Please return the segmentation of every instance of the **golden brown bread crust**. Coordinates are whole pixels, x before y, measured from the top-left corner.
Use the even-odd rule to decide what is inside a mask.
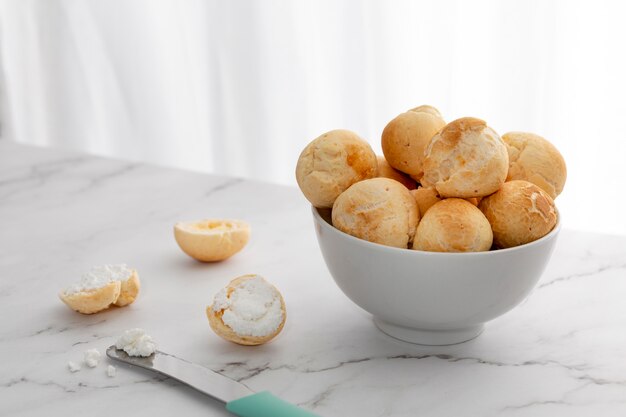
[[[443,120],[443,118],[441,114],[438,109],[432,106],[428,105],[421,105],[419,106],[411,109],[410,111],[415,112],[423,112],[428,113]]]
[[[353,132],[346,130],[333,130],[320,136],[307,145],[300,155],[296,169],[296,179],[300,189],[313,206],[320,208],[330,208],[338,196],[351,185],[362,180],[377,177],[377,165],[376,156],[369,144]]]
[[[466,117],[454,121],[445,126],[439,133],[432,138],[425,151],[424,164],[424,175],[421,180],[422,186],[435,188],[442,197],[452,197],[465,198],[486,196],[498,190],[505,180],[508,172],[508,155],[505,144],[496,132],[479,119]]]
[[[120,281],[113,281],[102,287],[91,290],[70,294],[63,292],[59,294],[59,298],[69,307],[73,310],[83,314],[94,314],[106,309],[117,300],[120,294],[121,286]]]
[[[114,304],[119,307],[122,307],[133,303],[138,295],[140,288],[140,283],[137,271],[133,269],[132,274],[126,281],[121,281],[120,293],[117,299]]]
[[[404,204],[408,218],[408,237],[407,248],[411,248],[416,232],[417,226],[419,223],[421,217],[415,200],[410,193],[401,193],[401,202]]]
[[[480,119],[469,117],[465,117],[456,120],[448,124],[445,129],[441,131],[441,138],[443,141],[455,146],[462,140],[463,136],[469,132],[475,132],[479,134],[487,127],[486,122]]]
[[[179,246],[186,254],[195,259],[202,262],[216,262],[224,260],[234,255],[243,249],[249,240],[250,236],[250,228],[249,224],[240,220],[228,219],[206,219],[201,221],[189,222],[180,222],[175,224],[174,229],[174,233],[175,239]]]
[[[442,200],[437,191],[433,188],[418,187],[417,189],[409,191],[414,198],[418,206],[419,211],[421,218],[425,215],[428,209],[438,202]]]
[[[211,305],[206,308],[206,313],[211,327],[217,335],[228,341],[242,345],[251,346],[260,345],[268,342],[278,335],[282,331],[285,322],[283,321],[275,332],[266,336],[257,336],[239,335],[233,331],[230,327],[225,324],[222,320],[223,311],[214,312]]]
[[[429,113],[421,111],[409,111],[399,115],[387,124],[383,131],[381,141],[382,148],[385,158],[392,167],[400,171],[410,175],[415,179],[419,180],[423,174],[423,168],[424,150],[431,139],[439,130],[445,126],[445,122],[441,118]]]
[[[500,248],[508,248],[531,242],[548,234],[555,226],[557,219],[556,209],[553,200],[543,189],[531,183],[520,179],[504,183],[499,191],[485,198],[480,202],[479,207],[489,221],[493,232],[495,245]]]
[[[436,203],[431,207],[422,218],[417,228],[417,232],[413,245],[413,249],[426,251],[443,252],[471,252],[488,251],[492,245],[493,235],[488,220],[476,206],[463,199],[449,198]]]
[[[420,216],[424,216],[427,210],[433,205],[438,202],[442,200],[436,189],[432,188],[426,188],[421,186],[416,189],[410,190],[411,195],[414,197],[418,206]],[[469,202],[475,206],[478,206],[479,200],[478,198],[465,198],[465,200]]]
[[[332,223],[334,227],[348,234],[368,241],[390,246],[406,248],[413,239],[419,219],[417,204],[407,188],[395,180],[384,178],[374,178],[354,184],[338,197],[333,207],[332,216]]]
[[[396,170],[388,163],[384,157],[379,155],[377,158],[378,169],[378,173],[377,177],[389,178],[397,181],[403,184],[407,189],[411,190],[415,189],[417,185],[414,179],[401,172]]]
[[[554,145],[539,135],[525,132],[510,132],[501,136],[506,145],[509,157],[509,167],[507,181],[518,180],[525,180],[535,184],[544,190],[554,199],[562,192],[566,181],[567,171],[564,159]]]
[[[283,329],[286,319],[286,309],[284,300],[281,293],[276,289],[280,298],[282,315],[283,318],[278,328],[273,333],[263,336],[258,336],[240,335],[236,333],[227,325],[221,320],[225,310],[214,311],[211,305],[206,308],[206,313],[210,326],[217,335],[228,341],[242,345],[252,346],[266,343],[278,335]],[[253,279],[257,276],[253,274],[249,274],[234,279],[226,286],[228,296],[241,284],[247,280]]]

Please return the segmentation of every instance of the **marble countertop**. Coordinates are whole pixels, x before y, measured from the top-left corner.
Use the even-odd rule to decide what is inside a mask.
[[[350,302],[335,285],[326,269],[317,245],[308,204],[295,188],[193,173],[0,141],[0,416],[110,415],[120,413],[136,416],[229,416],[220,404],[176,382],[119,366],[115,378],[106,377],[107,358],[96,368],[69,373],[67,361],[81,361],[84,350],[96,348],[103,352],[121,332],[132,327],[144,327],[156,340],[161,350],[186,358],[246,384],[255,391],[266,390],[325,417],[410,416],[626,416],[626,238],[563,230],[551,263],[534,293],[519,307],[487,325],[485,332],[473,341],[449,347],[422,347],[394,340],[376,329],[369,315]],[[211,332],[204,311],[215,293],[232,278],[248,273],[262,274],[283,292],[289,317],[281,335],[270,343],[260,347],[242,347],[224,341]],[[138,269],[143,287],[135,304],[87,317],[69,310],[56,294],[93,265],[124,262]],[[226,216],[246,220],[252,224],[252,240],[240,254],[221,264],[200,264],[183,255],[174,241],[172,227],[176,221]]]

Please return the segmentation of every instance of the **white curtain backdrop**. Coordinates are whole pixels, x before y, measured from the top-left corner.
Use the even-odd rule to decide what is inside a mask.
[[[0,4],[2,136],[22,143],[55,146],[190,169],[295,184],[293,172],[300,150],[313,138],[330,129],[345,128],[359,132],[380,153],[380,134],[387,121],[402,111],[426,102],[439,108],[448,121],[461,116],[483,117],[496,131],[527,130],[550,139],[562,151],[570,169],[566,189],[557,201],[567,227],[626,234],[624,211],[626,91],[626,3],[617,1],[326,1],[74,0],[4,0]]]

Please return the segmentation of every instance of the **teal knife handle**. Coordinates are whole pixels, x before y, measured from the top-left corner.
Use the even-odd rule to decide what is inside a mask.
[[[240,417],[319,417],[317,415],[284,401],[267,391],[263,391],[258,393],[237,399],[227,403],[225,408],[230,412]]]

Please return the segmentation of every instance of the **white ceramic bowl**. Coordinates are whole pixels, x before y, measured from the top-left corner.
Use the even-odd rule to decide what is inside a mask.
[[[438,253],[395,248],[373,243],[356,238],[340,231],[330,224],[329,213],[312,208],[318,242],[328,269],[340,289],[356,304],[373,315],[375,324],[385,333],[395,338],[414,343],[428,345],[443,345],[459,343],[472,339],[481,333],[484,323],[506,313],[526,298],[539,280],[552,254],[560,229],[560,220],[549,234],[538,240],[518,247],[487,252],[465,253]]]

